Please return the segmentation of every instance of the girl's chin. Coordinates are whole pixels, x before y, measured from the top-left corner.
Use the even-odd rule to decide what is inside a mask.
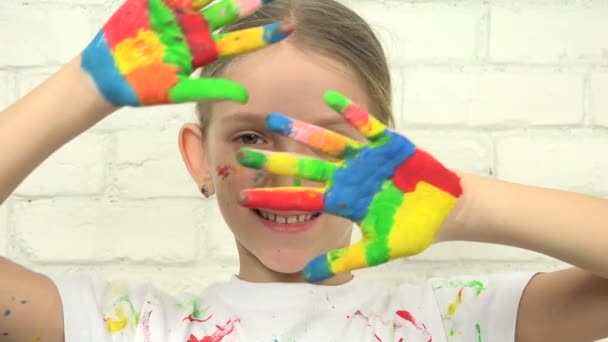
[[[318,255],[314,255],[309,251],[283,249],[273,249],[261,251],[255,255],[265,267],[275,272],[286,274],[294,274],[302,271],[308,262]]]

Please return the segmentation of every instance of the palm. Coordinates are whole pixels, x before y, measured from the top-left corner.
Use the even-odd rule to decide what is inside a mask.
[[[289,30],[275,24],[215,36],[214,31],[242,16],[247,15],[268,1],[224,0],[213,5],[205,7],[212,0],[127,0],[108,21],[83,53],[82,66],[93,78],[101,92],[108,101],[117,106],[136,106],[182,102],[206,99],[228,99],[243,102],[247,100],[247,92],[242,86],[228,80],[190,79],[190,74],[196,69],[222,57],[227,57],[257,49],[285,38]]]
[[[303,272],[309,280],[317,281],[330,277],[336,273],[379,264],[395,258],[417,254],[430,246],[439,227],[455,205],[462,192],[458,177],[425,152],[419,149],[405,137],[387,128],[339,94],[331,91],[326,97],[326,102],[339,112],[369,140],[370,144],[363,144],[329,131],[293,120],[278,114],[270,114],[266,125],[277,133],[290,137],[342,160],[336,163],[281,153],[264,153],[245,149],[240,156],[240,162],[245,166],[264,169],[279,174],[297,176],[326,183],[324,188],[259,189],[246,191],[244,205],[250,207],[290,210],[322,211],[349,219],[360,224],[363,237],[357,244],[319,256],[309,263]]]

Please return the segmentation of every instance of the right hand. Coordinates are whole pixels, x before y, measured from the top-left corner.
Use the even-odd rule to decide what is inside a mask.
[[[291,26],[277,23],[219,35],[212,33],[218,29],[253,12],[270,0],[224,0],[208,7],[212,0],[127,0],[113,15],[83,52],[81,66],[91,76],[105,100],[115,106],[139,106],[187,102],[201,100],[231,100],[243,103],[248,100],[248,91],[237,83],[223,79],[189,79],[193,71],[222,57],[228,57],[255,50],[280,41],[288,36],[292,30]]]

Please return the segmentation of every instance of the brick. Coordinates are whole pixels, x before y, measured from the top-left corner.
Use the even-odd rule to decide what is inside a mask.
[[[497,169],[499,178],[516,182],[533,185],[600,195],[608,195],[608,180],[605,176],[608,172],[608,159],[600,157],[605,155],[605,147],[608,143],[608,134],[600,132],[557,130],[553,132],[531,132],[507,135],[496,139]]]
[[[483,9],[479,7],[473,7],[461,5],[423,4],[415,4],[397,1],[350,1],[348,5],[371,24],[384,46],[391,64],[397,65],[415,61],[469,61],[474,59],[477,30],[477,26],[483,15]]]
[[[536,63],[608,63],[608,40],[602,38],[602,32],[608,32],[608,4],[601,2],[595,2],[585,6],[524,6],[517,8],[506,8],[496,7],[491,10],[490,53],[492,61],[507,62]]]
[[[15,194],[23,196],[78,195],[95,195],[103,191],[107,150],[108,143],[106,137],[97,134],[85,133],[65,145],[45,161],[27,177],[25,181],[16,189]]]
[[[8,72],[0,71],[0,111],[3,110],[14,102],[16,98],[16,95],[14,91],[15,85],[14,78],[12,74]]]
[[[19,82],[18,90],[17,90],[19,98],[26,95],[42,83],[47,79],[54,73],[58,71],[59,67],[39,67],[37,68],[29,68],[25,70],[18,73],[17,75]]]
[[[410,130],[405,129],[400,132],[405,135],[418,146],[432,155],[443,164],[450,169],[479,174],[490,175],[494,172],[492,171],[493,155],[493,146],[489,137],[481,133],[430,131]]]
[[[20,6],[16,3],[9,5],[7,4],[0,5],[0,27],[9,28],[0,31],[0,46],[5,47],[0,55],[0,65],[22,66],[52,64],[62,64],[70,60],[84,49],[92,39],[94,34],[90,24],[90,19],[85,9],[73,8],[67,9],[42,6]]]
[[[601,74],[595,74],[592,76],[591,85],[592,88],[591,93],[591,110],[593,117],[594,123],[607,127],[608,127],[608,73]]]
[[[195,122],[196,118],[194,104],[189,103],[187,104],[180,104],[156,106],[144,107],[128,107],[122,108],[109,116],[96,125],[93,129],[100,131],[113,131],[145,128],[164,129],[169,125],[173,128],[177,127],[186,122]]]
[[[452,70],[421,70],[405,71],[405,95],[402,121],[405,125],[412,124],[435,125],[456,125],[493,126],[563,125],[581,123],[583,114],[583,75],[576,73],[558,73],[515,71],[506,72],[477,70],[456,71]]]
[[[162,129],[154,127],[121,131],[116,133],[116,158],[113,168],[112,183],[118,193],[124,197],[137,198],[164,196],[185,196],[200,197],[196,184],[188,172],[179,152],[178,141],[178,131],[183,122],[170,122]]]
[[[238,255],[234,238],[234,236],[222,216],[222,215],[216,200],[207,200],[206,205],[208,212],[205,230],[205,235],[204,239],[207,245],[206,253],[213,261],[213,263],[220,263],[223,265],[233,266],[238,266]]]
[[[125,259],[134,262],[147,262],[163,264],[172,264],[193,262],[202,246],[199,237],[199,231],[204,213],[204,209],[199,200],[177,199],[163,199],[139,201],[106,201],[89,198],[56,198],[31,201],[15,201],[12,218],[15,229],[14,236],[21,252],[34,262],[55,263],[88,263],[111,262]],[[51,235],[53,243],[49,243]]]

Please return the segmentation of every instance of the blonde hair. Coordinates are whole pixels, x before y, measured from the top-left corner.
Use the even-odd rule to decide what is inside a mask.
[[[347,66],[363,83],[373,106],[370,110],[377,119],[391,127],[395,126],[392,113],[391,82],[388,64],[382,47],[376,36],[368,24],[358,15],[350,9],[334,0],[276,0],[251,15],[242,19],[231,25],[223,28],[222,32],[228,32],[268,24],[279,21],[289,22],[295,24],[295,32],[289,39],[297,47],[309,49],[326,57],[333,58]],[[214,62],[204,67],[201,73],[201,77],[213,77],[220,76],[233,59],[223,59]],[[198,102],[197,107],[197,114],[201,127],[206,130],[210,118],[208,102]]]

